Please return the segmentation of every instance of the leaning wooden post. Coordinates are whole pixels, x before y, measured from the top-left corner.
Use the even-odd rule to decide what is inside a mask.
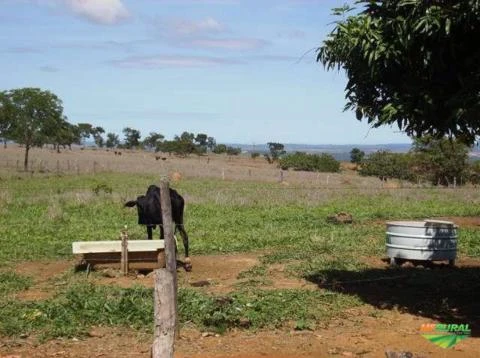
[[[177,288],[176,265],[175,242],[172,227],[172,218],[170,194],[168,182],[162,180],[160,186],[160,196],[165,245],[166,269],[159,269],[155,270],[154,307],[154,341],[152,347],[152,358],[174,358],[174,345],[177,323]]]
[[[162,220],[164,233],[166,262],[166,269],[172,273],[176,273],[176,258],[174,234],[172,226],[172,212],[170,195],[170,191],[168,181],[164,181],[162,180],[160,184],[160,202],[162,214]]]
[[[121,246],[122,250],[121,251],[121,269],[124,276],[127,276],[129,267],[128,266],[128,237],[127,228],[125,225],[125,229],[121,231],[121,237],[122,241]]]

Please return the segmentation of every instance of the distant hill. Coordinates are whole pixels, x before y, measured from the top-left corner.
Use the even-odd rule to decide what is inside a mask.
[[[318,145],[302,144],[288,143],[290,144],[284,144],[286,152],[295,152],[297,151],[311,153],[327,153],[332,155],[337,160],[350,160],[350,152],[353,148],[357,148],[363,151],[367,154],[381,150],[384,150],[401,153],[408,152],[412,144],[400,143],[369,145],[358,145],[354,144],[350,145]],[[267,144],[260,144],[254,145],[234,143],[230,143],[226,145],[241,148],[243,152],[254,152],[265,153],[269,151]]]

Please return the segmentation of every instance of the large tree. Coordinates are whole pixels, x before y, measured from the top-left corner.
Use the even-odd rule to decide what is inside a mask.
[[[280,143],[272,142],[268,142],[267,145],[269,149],[270,153],[271,160],[275,161],[279,159],[282,155],[286,154],[286,152],[284,149],[284,145]]]
[[[86,141],[93,133],[93,125],[89,123],[78,123],[78,125],[77,126],[80,132],[80,140],[79,144],[81,144],[83,143],[84,148],[85,146]]]
[[[13,123],[9,114],[9,111],[11,111],[11,105],[7,96],[6,92],[0,92],[0,139],[2,139],[4,143],[4,148],[8,147],[7,146],[7,140],[11,134],[12,127]]]
[[[340,19],[319,50],[317,60],[328,69],[344,69],[348,78],[346,89],[346,109],[354,110],[359,121],[364,118],[374,127],[395,124],[409,135],[420,136],[428,134],[437,138],[456,137],[471,145],[480,133],[480,49],[477,42],[480,37],[480,0],[433,0],[429,1],[413,0],[361,0],[356,2],[360,7],[347,16],[348,8],[334,9]]]
[[[101,148],[103,148],[105,142],[103,137],[102,136],[105,132],[105,131],[102,127],[98,126],[97,127],[93,127],[91,131],[93,137],[96,145]]]
[[[30,149],[34,146],[40,146],[49,143],[59,128],[62,128],[67,119],[63,115],[63,110],[62,101],[54,94],[49,91],[44,91],[38,88],[22,88],[2,92],[2,97],[9,108],[8,115],[9,120],[12,126],[9,132],[10,137],[18,143],[25,146],[24,169],[28,170],[28,158]]]
[[[456,182],[460,184],[465,182],[469,175],[469,168],[468,155],[470,148],[459,141],[444,138],[440,139],[433,139],[426,136],[422,138],[418,138],[414,141],[412,150],[413,154],[413,165],[412,172],[420,179],[428,180],[435,185],[443,185],[447,186]]]
[[[141,135],[139,130],[133,129],[129,127],[123,128],[123,132],[125,137],[125,147],[129,149],[138,147],[140,143],[140,139]]]
[[[60,146],[66,147],[67,145],[71,150],[71,144],[80,142],[80,129],[75,125],[69,123],[65,117],[57,128],[55,132],[50,136],[50,141],[54,146],[57,150],[57,153],[60,153]]]
[[[143,141],[143,145],[151,149],[153,149],[151,148],[157,149],[159,145],[164,139],[165,138],[164,135],[161,134],[156,132],[150,132],[149,136],[146,137]]]
[[[107,133],[106,147],[109,148],[113,148],[117,147],[120,143],[119,137],[117,134],[113,133],[109,132],[111,133]]]

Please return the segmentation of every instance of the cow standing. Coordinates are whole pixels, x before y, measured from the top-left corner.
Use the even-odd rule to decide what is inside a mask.
[[[153,185],[149,185],[146,195],[138,196],[136,200],[126,202],[125,207],[132,207],[137,206],[138,216],[138,224],[142,225],[146,225],[148,238],[151,241],[153,237],[152,232],[158,224],[160,231],[160,239],[164,240],[164,233],[162,219],[162,214],[160,200],[160,187]],[[169,188],[172,211],[172,219],[175,224],[175,232],[178,230],[182,238],[185,251],[185,266],[187,270],[191,268],[189,256],[189,241],[188,236],[184,228],[183,217],[185,202],[182,196],[181,196],[176,190]]]

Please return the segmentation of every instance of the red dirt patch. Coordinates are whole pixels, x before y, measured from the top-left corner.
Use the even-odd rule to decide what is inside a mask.
[[[24,262],[16,265],[14,269],[15,272],[21,275],[31,277],[33,280],[33,286],[26,290],[16,293],[15,297],[22,300],[40,300],[49,298],[54,294],[55,290],[52,290],[52,282],[55,278],[61,276],[66,271],[70,270],[74,265],[74,261],[54,261],[50,262],[44,261],[36,261],[32,262]]]
[[[468,338],[451,349],[445,350],[434,345],[422,337],[418,332],[420,325],[431,321],[395,311],[376,311],[367,305],[345,312],[348,318],[333,321],[327,327],[313,331],[282,331],[278,330],[254,332],[232,331],[224,335],[203,337],[201,332],[190,328],[182,328],[179,338],[176,342],[176,358],[218,358],[222,357],[239,358],[286,358],[303,357],[307,358],[335,356],[344,357],[385,357],[385,350],[414,352],[414,357],[463,357],[472,358],[477,357],[480,350],[480,339]],[[87,339],[71,339],[53,340],[37,346],[31,338],[12,341],[4,340],[0,342],[0,357],[7,355],[18,355],[22,358],[39,357],[102,357],[109,358],[120,357],[145,358],[150,357],[151,336],[126,329],[94,328]]]
[[[476,228],[480,227],[480,217],[445,217],[431,218],[433,219],[444,220],[453,222],[461,228],[463,227],[470,228]]]

